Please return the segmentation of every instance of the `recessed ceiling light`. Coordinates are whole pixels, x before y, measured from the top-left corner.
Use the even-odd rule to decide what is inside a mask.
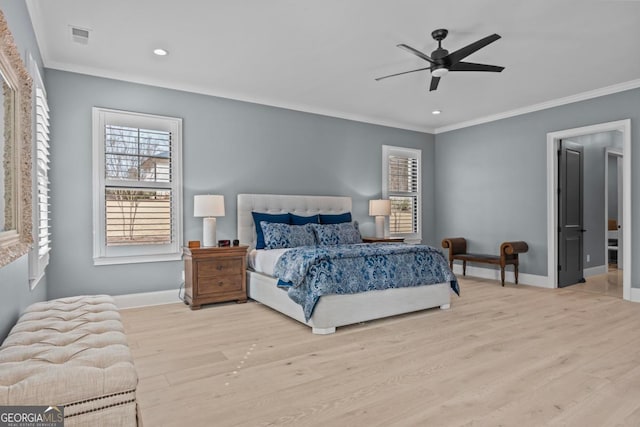
[[[168,53],[168,51],[164,49],[160,48],[157,48],[153,50],[153,52],[154,54],[160,56],[166,56]]]
[[[437,115],[441,114],[441,110],[433,110],[432,113],[433,115]]]

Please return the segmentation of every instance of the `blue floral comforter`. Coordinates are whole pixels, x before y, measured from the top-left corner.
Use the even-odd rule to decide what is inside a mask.
[[[291,299],[302,306],[306,320],[308,321],[320,296],[330,294],[351,294],[365,291],[433,284],[449,282],[453,290],[459,295],[459,285],[446,260],[440,251],[432,247],[424,245],[394,244],[358,244],[296,247],[289,250],[282,255],[275,265],[274,274],[279,280],[278,286],[288,288],[288,294]]]

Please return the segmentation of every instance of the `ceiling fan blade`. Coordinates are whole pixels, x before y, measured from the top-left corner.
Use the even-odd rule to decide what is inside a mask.
[[[466,62],[459,62],[449,67],[449,71],[474,71],[495,72],[499,72],[503,71],[505,67],[492,65],[474,63]]]
[[[493,34],[468,45],[444,57],[443,60],[447,63],[451,65],[458,63],[466,57],[470,55],[480,49],[497,40],[502,37],[497,34]]]
[[[425,54],[405,44],[399,44],[396,46],[415,55],[431,63],[431,64],[435,64],[434,60],[432,58]]]
[[[433,91],[437,89],[440,79],[440,77],[438,77],[432,76],[431,82],[430,85],[430,91]]]
[[[381,77],[375,78],[376,81],[379,81],[387,78],[401,75],[415,72],[427,70],[430,70],[431,67],[425,67],[427,68],[422,68],[409,71],[402,72],[394,74]]]

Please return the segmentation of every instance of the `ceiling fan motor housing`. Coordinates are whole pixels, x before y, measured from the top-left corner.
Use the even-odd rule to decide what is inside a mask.
[[[449,54],[449,51],[440,47],[432,52],[431,57],[433,60],[438,61],[443,58]]]
[[[435,63],[431,68],[431,74],[436,77],[441,77],[448,73],[448,67],[451,65],[444,59],[449,54],[448,50],[441,48],[439,48],[432,52],[431,57]]]

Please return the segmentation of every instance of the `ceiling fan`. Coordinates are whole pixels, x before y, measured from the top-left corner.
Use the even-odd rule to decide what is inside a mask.
[[[498,34],[493,34],[468,45],[452,53],[447,50],[442,48],[441,43],[446,37],[449,31],[445,29],[438,29],[431,33],[432,37],[438,42],[438,48],[432,52],[431,57],[405,44],[397,44],[398,47],[411,53],[430,63],[431,66],[389,75],[377,78],[374,80],[379,81],[387,78],[420,71],[430,70],[432,76],[429,90],[433,91],[437,89],[440,79],[450,71],[469,71],[500,72],[505,68],[500,66],[481,64],[461,61],[465,58],[480,49],[501,38]]]

